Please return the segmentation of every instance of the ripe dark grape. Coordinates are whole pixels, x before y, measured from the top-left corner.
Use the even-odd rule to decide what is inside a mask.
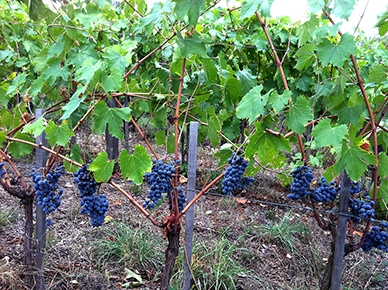
[[[158,204],[164,193],[167,194],[167,198],[170,204],[170,193],[173,197],[174,193],[174,189],[172,185],[173,177],[176,173],[175,164],[179,164],[181,160],[177,160],[170,164],[165,164],[160,160],[153,160],[153,165],[151,171],[151,173],[147,172],[145,174],[146,181],[151,185],[146,201],[143,203],[143,207],[150,209],[154,208]],[[179,212],[183,209],[186,198],[183,193],[182,189],[178,188],[178,202]],[[170,208],[171,210],[171,203]]]
[[[74,180],[77,184],[79,190],[81,194],[82,202],[81,200],[80,206],[82,207],[81,212],[83,214],[89,214],[91,221],[91,226],[96,227],[101,226],[105,220],[105,214],[108,210],[109,206],[108,200],[107,202],[106,197],[104,194],[98,196],[94,195],[97,191],[99,184],[95,180],[92,172],[88,171],[88,165],[85,165],[77,171],[74,175]]]
[[[231,158],[227,160],[231,165],[226,169],[223,181],[222,182],[222,192],[227,195],[230,195],[233,190],[238,189],[245,189],[246,185],[250,185],[254,182],[254,178],[248,177],[242,177],[244,174],[248,166],[248,161],[244,158],[237,155],[233,153]]]
[[[292,171],[293,175],[293,181],[291,187],[291,194],[288,195],[288,198],[295,199],[300,199],[306,196],[308,193],[310,186],[311,183],[314,177],[311,168],[310,168],[306,166],[298,166],[297,168]]]
[[[50,171],[46,176],[42,176],[42,174],[36,172],[35,169],[32,169],[32,173],[30,175],[34,184],[35,193],[37,197],[37,202],[42,208],[45,214],[47,215],[54,211],[55,209],[59,207],[61,203],[60,198],[63,193],[63,189],[59,189],[57,183],[59,179],[64,172],[64,168],[63,165],[57,165],[54,170],[50,170]],[[46,226],[52,225],[51,219],[47,217],[46,222]]]
[[[4,167],[4,163],[1,162],[0,165],[0,178],[3,178],[5,176],[6,172],[5,168]]]
[[[333,180],[329,185],[326,180],[325,177],[322,177],[321,180],[316,183],[317,187],[307,192],[307,195],[312,197],[312,201],[316,203],[321,202],[329,202],[333,200],[337,197],[338,192],[340,191],[340,187],[335,188],[335,183]]]
[[[388,222],[383,222],[376,226],[372,227],[372,230],[367,234],[363,244],[361,247],[364,251],[368,252],[369,251],[374,247],[378,249],[382,250],[388,253]]]
[[[356,223],[360,223],[361,218],[371,219],[369,220],[374,221],[375,214],[375,210],[373,209],[374,201],[370,199],[370,197],[366,195],[362,195],[358,200],[358,198],[354,198],[349,200],[349,213],[354,216],[350,218]]]

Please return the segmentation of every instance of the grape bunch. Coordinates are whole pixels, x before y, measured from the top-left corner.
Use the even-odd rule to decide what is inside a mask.
[[[306,166],[298,166],[297,168],[292,171],[293,175],[293,181],[291,187],[291,194],[288,195],[288,198],[295,199],[300,199],[306,196],[308,193],[310,186],[311,183],[314,177],[311,168],[310,168]]]
[[[227,195],[231,195],[231,192],[235,189],[245,189],[246,185],[250,185],[254,182],[254,178],[248,177],[242,177],[244,174],[248,166],[248,161],[242,157],[239,156],[233,153],[231,158],[227,160],[231,165],[226,169],[223,181],[222,182],[222,192]]]
[[[0,165],[0,178],[3,178],[6,173],[6,171],[4,167],[4,163],[1,162]]]
[[[321,202],[329,202],[336,199],[337,195],[340,190],[340,187],[335,188],[335,183],[333,180],[329,185],[326,180],[325,177],[322,177],[321,180],[316,183],[317,187],[314,189],[307,191],[307,195],[312,197],[312,201],[316,203]]]
[[[79,191],[80,191],[82,200],[80,204],[81,208],[81,214],[89,214],[91,221],[91,226],[96,227],[101,226],[105,220],[105,213],[108,211],[109,205],[108,201],[106,199],[106,195],[102,194],[98,196],[93,194],[97,193],[98,184],[94,178],[93,173],[88,170],[88,165],[84,165],[84,166],[74,173],[74,180],[77,184]]]
[[[64,168],[63,165],[57,165],[54,169],[49,171],[49,173],[45,176],[37,172],[33,168],[30,175],[34,184],[35,193],[37,197],[37,202],[42,208],[45,214],[47,215],[54,211],[55,209],[59,207],[61,203],[60,198],[63,193],[63,189],[59,189],[57,183],[59,179],[64,172]],[[51,218],[46,218],[46,227],[52,224]]]
[[[360,223],[361,218],[371,219],[369,220],[374,221],[375,213],[375,209],[374,211],[373,206],[375,203],[367,194],[363,194],[358,200],[358,198],[354,198],[349,200],[349,213],[354,216],[350,218],[356,223]]]
[[[170,211],[172,207],[170,199],[170,195],[173,196],[174,194],[174,188],[172,185],[172,179],[176,172],[175,165],[180,163],[180,160],[176,160],[170,164],[165,164],[160,160],[153,160],[153,164],[151,169],[151,173],[147,172],[145,174],[146,181],[151,185],[146,201],[143,203],[143,207],[150,209],[154,208],[158,204],[160,199],[162,199],[164,193],[166,193],[168,200],[170,204]],[[177,188],[178,190],[178,203],[179,211],[182,210],[186,201],[186,198],[181,188]]]
[[[374,247],[381,250],[386,251],[388,254],[388,222],[381,222],[378,226],[374,226],[371,231],[367,234],[363,244],[361,247],[364,251],[368,252],[369,251]]]

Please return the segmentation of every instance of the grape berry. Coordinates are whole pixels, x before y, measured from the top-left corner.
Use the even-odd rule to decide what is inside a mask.
[[[98,196],[93,194],[97,192],[98,184],[95,180],[92,172],[88,171],[88,165],[85,165],[77,171],[74,175],[74,180],[77,184],[79,190],[81,194],[82,202],[81,200],[80,206],[82,206],[81,213],[84,214],[89,214],[91,221],[91,226],[96,227],[101,226],[105,220],[105,213],[108,211],[109,205],[108,201],[106,199],[106,195],[102,194]]]
[[[368,252],[369,251],[374,247],[378,249],[382,250],[388,253],[388,222],[383,222],[376,226],[372,227],[372,230],[367,234],[363,244],[361,247],[364,251]]]

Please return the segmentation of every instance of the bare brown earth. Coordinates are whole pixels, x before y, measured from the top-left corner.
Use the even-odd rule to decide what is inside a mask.
[[[194,230],[195,242],[193,256],[196,289],[260,289],[318,289],[319,281],[330,253],[330,235],[319,229],[310,211],[232,199],[208,194],[199,199],[195,206],[196,213]],[[141,275],[142,283],[131,288],[138,289],[158,289],[161,280],[163,265],[163,255],[166,245],[163,233],[140,214],[133,205],[110,186],[102,185],[99,192],[106,194],[110,205],[108,215],[112,218],[100,228],[91,228],[88,216],[80,215],[79,194],[71,174],[65,174],[58,184],[65,190],[61,207],[50,216],[54,224],[48,228],[45,258],[45,282],[48,289],[125,289],[125,283],[133,283],[134,279],[126,279],[125,272],[126,268]],[[17,200],[0,189],[0,211],[13,209],[12,217],[0,231],[0,289],[25,289],[23,278],[25,274],[22,264],[22,251],[24,218],[23,209]],[[357,251],[344,258],[343,289],[388,289],[388,255],[378,251],[367,253]],[[267,172],[257,174],[255,183],[243,192],[236,192],[236,196],[275,203],[297,205],[301,204],[287,199],[288,187],[283,188],[275,176]],[[109,260],[100,252],[96,244],[107,244],[116,238],[108,230],[117,230],[118,225],[125,225],[136,234],[134,244],[122,257]],[[209,173],[208,169],[217,167],[211,163],[212,150],[205,145],[199,152],[197,185],[201,188]],[[290,244],[281,238],[268,235],[264,227],[286,224],[286,228],[294,230]],[[155,260],[147,259],[141,262],[136,257],[135,251],[151,240]],[[181,241],[181,250],[175,269],[172,285],[181,290],[182,264],[184,252]],[[128,185],[136,198],[141,203],[146,195],[147,185],[139,187]],[[153,215],[160,221],[167,212],[167,207],[157,209]],[[79,140],[96,142],[93,147],[102,146],[99,137],[84,138],[80,136]],[[28,176],[31,168],[22,166],[20,170],[24,176]],[[219,188],[213,188],[210,192],[219,193]],[[81,148],[88,148],[87,144],[82,144]],[[164,149],[160,147],[158,153],[162,153]],[[229,285],[221,287],[223,281]]]

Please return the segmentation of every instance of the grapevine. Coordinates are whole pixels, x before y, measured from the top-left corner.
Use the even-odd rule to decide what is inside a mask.
[[[64,167],[61,165],[57,165],[55,169],[51,171],[45,176],[40,173],[36,172],[34,168],[30,174],[34,183],[34,187],[37,198],[37,202],[42,208],[45,214],[47,215],[54,211],[55,209],[59,207],[61,203],[60,198],[63,193],[63,189],[59,189],[57,183],[59,179],[64,172]],[[46,227],[52,224],[51,218],[46,218]]]
[[[98,196],[94,195],[97,191],[98,185],[93,176],[92,172],[88,171],[88,165],[84,165],[84,166],[74,173],[74,180],[77,184],[79,191],[80,191],[82,200],[80,204],[82,208],[81,213],[84,214],[89,214],[91,221],[91,226],[96,227],[101,226],[105,220],[105,213],[108,211],[109,205],[108,201],[106,199],[106,195],[102,194]]]
[[[242,177],[244,174],[248,165],[248,161],[242,157],[240,157],[233,153],[231,158],[227,160],[231,165],[226,169],[225,174],[224,180],[222,182],[222,192],[225,194],[230,195],[233,190],[238,189],[245,189],[246,185],[250,185],[254,182],[254,178],[248,177]]]

